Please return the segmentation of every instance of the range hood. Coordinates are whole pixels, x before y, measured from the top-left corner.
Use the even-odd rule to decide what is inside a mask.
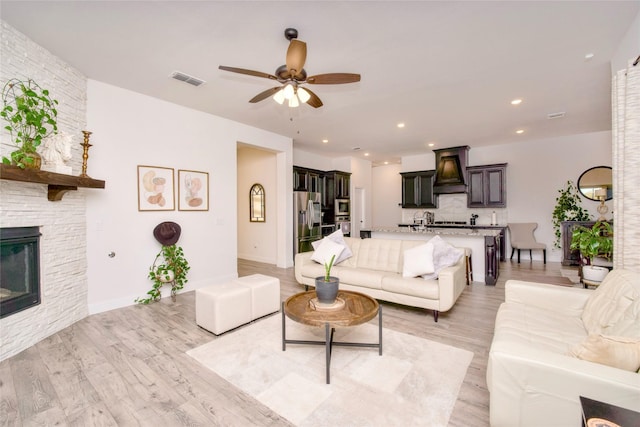
[[[434,186],[434,194],[444,194],[467,193],[466,176],[466,168],[468,165],[468,156],[469,146],[459,146],[443,149],[433,150],[435,154],[436,170],[436,174]]]

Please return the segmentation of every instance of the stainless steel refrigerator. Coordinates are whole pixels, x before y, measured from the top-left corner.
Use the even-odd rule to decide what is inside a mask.
[[[294,255],[301,252],[313,251],[312,242],[322,239],[321,226],[321,193],[299,192],[297,190],[294,194]]]

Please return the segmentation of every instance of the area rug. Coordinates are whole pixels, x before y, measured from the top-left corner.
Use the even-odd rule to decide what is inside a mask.
[[[374,348],[334,347],[331,364],[331,384],[325,384],[325,346],[287,344],[286,351],[282,351],[281,314],[277,314],[228,333],[186,353],[193,358],[293,423],[299,426],[446,426],[456,401],[459,390],[473,356],[472,352],[383,328],[383,356]],[[334,341],[365,342],[377,342],[377,319],[371,323],[336,330]],[[315,328],[298,324],[287,318],[287,339],[324,340],[324,328]]]

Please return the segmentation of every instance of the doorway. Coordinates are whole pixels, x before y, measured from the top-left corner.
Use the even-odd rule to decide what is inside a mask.
[[[352,215],[352,230],[351,237],[360,237],[360,229],[366,229],[370,226],[367,224],[367,220],[365,212],[366,200],[366,191],[364,188],[356,187],[354,193]]]

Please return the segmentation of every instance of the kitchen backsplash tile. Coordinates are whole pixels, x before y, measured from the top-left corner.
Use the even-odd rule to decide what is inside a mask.
[[[438,209],[402,209],[402,214],[401,223],[413,223],[415,217],[422,217],[424,212],[433,212],[435,216],[435,221],[466,221],[468,224],[472,214],[477,214],[476,225],[490,225],[492,221],[492,214],[495,210],[498,225],[506,225],[508,221],[508,209],[489,209],[467,208],[467,194],[443,194],[438,196]]]

